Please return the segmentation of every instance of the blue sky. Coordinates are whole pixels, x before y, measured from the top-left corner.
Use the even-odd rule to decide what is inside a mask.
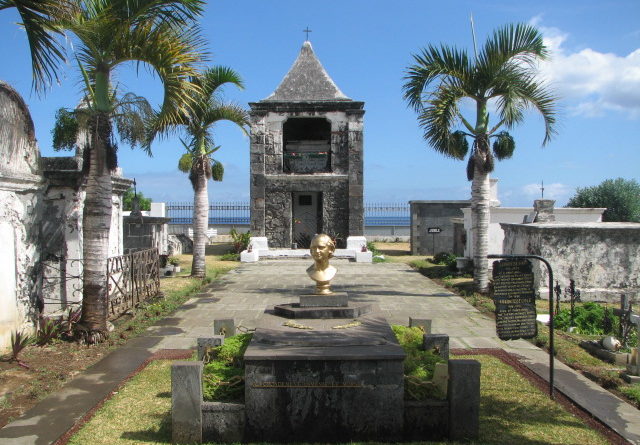
[[[402,78],[414,52],[429,44],[446,43],[473,50],[468,16],[473,13],[479,45],[496,27],[513,22],[531,22],[541,29],[552,52],[552,60],[539,67],[560,98],[559,134],[542,149],[543,127],[540,117],[532,113],[512,134],[517,142],[514,158],[497,163],[493,176],[499,179],[499,196],[503,206],[528,206],[540,195],[539,184],[544,179],[546,197],[557,199],[557,205],[564,205],[576,188],[593,185],[614,177],[640,180],[640,1],[579,0],[516,2],[509,0],[440,2],[397,0],[393,2],[372,0],[315,1],[281,0],[209,1],[201,22],[211,55],[210,63],[231,66],[243,76],[246,90],[225,89],[225,97],[243,105],[265,98],[277,87],[295,59],[305,38],[302,30],[308,26],[314,51],[340,89],[352,99],[365,101],[365,201],[405,202],[410,200],[467,199],[471,193],[464,162],[444,158],[427,145],[412,110],[402,101]],[[44,156],[60,155],[51,149],[51,130],[56,109],[75,106],[80,97],[81,81],[74,63],[65,67],[62,84],[54,86],[43,98],[31,92],[31,71],[26,40],[14,11],[0,12],[0,78],[14,86],[26,99],[34,119],[39,146]],[[178,137],[155,142],[151,159],[142,152],[120,145],[119,161],[126,177],[135,177],[143,193],[157,201],[192,200],[190,181],[176,168],[182,149]],[[249,200],[249,140],[230,124],[222,123],[215,130],[216,143],[223,147],[217,153],[227,172],[223,183],[210,183],[209,191],[211,200]],[[120,68],[116,77],[123,90],[141,94],[157,105],[162,92],[158,79],[130,65]]]

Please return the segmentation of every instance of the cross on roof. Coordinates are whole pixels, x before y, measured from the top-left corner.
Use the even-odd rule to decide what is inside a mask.
[[[307,26],[305,30],[302,31],[306,33],[306,39],[304,40],[308,41],[309,33],[313,31],[309,29],[308,26]]]

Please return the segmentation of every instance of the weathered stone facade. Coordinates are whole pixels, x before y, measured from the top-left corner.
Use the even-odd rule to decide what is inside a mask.
[[[274,93],[260,102],[251,103],[251,146],[250,150],[251,174],[251,232],[256,236],[266,236],[271,246],[289,248],[301,231],[301,220],[308,228],[309,236],[322,231],[344,241],[349,236],[362,236],[364,231],[363,183],[363,127],[364,103],[351,100],[342,93],[328,76],[315,56],[309,42],[305,42],[296,62]],[[296,201],[314,208],[305,215],[307,219],[297,217]],[[313,201],[308,202],[298,196],[306,193],[313,194]]]
[[[0,349],[9,346],[12,331],[31,331],[38,315],[60,311],[81,298],[81,284],[78,280],[82,270],[82,210],[84,195],[82,188],[81,157],[41,158],[30,113],[22,98],[12,87],[0,80]],[[121,217],[121,197],[132,182],[114,174],[113,181],[114,192],[109,255],[122,254]]]
[[[565,223],[501,224],[504,234],[503,254],[531,254],[541,256],[551,263],[555,280],[564,288],[569,285],[569,280],[573,279],[584,300],[610,301],[619,302],[620,295],[625,294],[635,303],[640,302],[640,253],[638,249],[640,242],[640,224],[636,223]],[[535,282],[542,298],[546,298],[548,294],[548,276],[546,267],[533,259]]]

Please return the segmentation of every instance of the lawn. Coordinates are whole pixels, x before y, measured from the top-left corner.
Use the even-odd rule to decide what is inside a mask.
[[[556,358],[620,397],[640,408],[640,391],[637,386],[627,384],[618,376],[622,368],[603,361],[591,355],[578,344],[583,340],[599,339],[603,336],[591,336],[565,332],[556,328],[554,337]],[[493,300],[488,296],[473,292],[473,278],[469,275],[459,275],[442,265],[437,265],[430,262],[430,257],[409,255],[410,248],[408,243],[375,243],[378,249],[387,256],[388,261],[404,262],[431,279],[455,292],[480,311],[490,317],[494,317],[495,306]],[[549,337],[549,330],[547,326],[538,324],[539,335],[531,341],[539,347],[548,350]],[[541,299],[536,300],[536,309],[539,314],[549,314],[548,294],[546,292]],[[570,308],[570,303],[562,300],[559,308],[566,309]],[[606,304],[610,308],[618,306],[614,304]]]
[[[481,384],[480,437],[478,444],[539,444],[543,443],[566,444],[607,444],[608,440],[566,411],[512,368],[497,358],[485,355],[455,357],[476,359],[482,363]],[[170,361],[163,360],[153,362],[121,388],[70,440],[68,444],[81,445],[89,443],[97,445],[171,444],[170,395]]]

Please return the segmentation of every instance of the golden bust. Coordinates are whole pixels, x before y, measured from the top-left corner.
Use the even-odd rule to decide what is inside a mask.
[[[311,256],[314,260],[314,264],[307,269],[307,273],[311,279],[316,282],[316,294],[331,294],[330,286],[330,282],[334,277],[337,271],[335,267],[329,265],[329,260],[333,255],[335,251],[335,244],[331,238],[325,234],[317,234],[311,242],[310,249]]]

